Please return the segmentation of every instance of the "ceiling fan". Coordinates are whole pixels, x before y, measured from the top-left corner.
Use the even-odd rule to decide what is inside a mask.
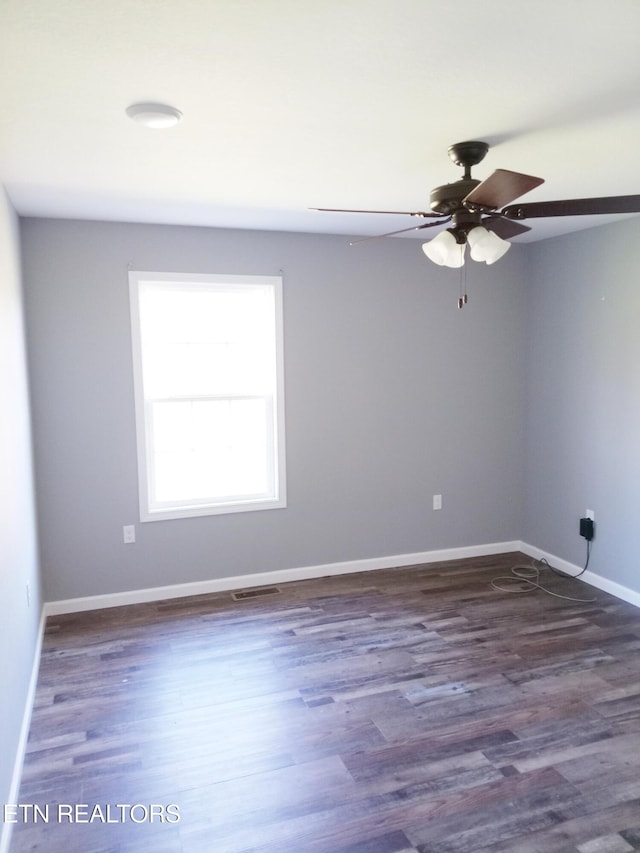
[[[421,230],[452,222],[451,226],[430,241],[423,244],[424,253],[435,263],[451,267],[461,267],[464,262],[465,245],[469,243],[471,259],[492,264],[511,247],[507,240],[532,229],[520,221],[532,218],[625,213],[640,213],[640,195],[535,202],[511,204],[514,200],[544,183],[543,179],[499,168],[483,182],[471,177],[471,168],[483,160],[490,147],[483,141],[465,141],[450,146],[448,150],[449,157],[455,164],[464,168],[463,177],[455,182],[437,187],[430,192],[430,212],[418,211],[409,212],[312,208],[326,212],[403,214],[434,221],[376,236],[383,237],[392,236],[414,230]]]

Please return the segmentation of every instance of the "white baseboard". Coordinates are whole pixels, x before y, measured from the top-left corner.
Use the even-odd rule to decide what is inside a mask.
[[[55,615],[177,598],[252,587],[262,586],[343,574],[417,565],[489,555],[521,550],[521,542],[513,541],[415,553],[310,566],[228,577],[188,583],[47,602],[45,606],[46,616]]]
[[[18,799],[21,779],[36,691],[46,618],[47,614],[43,606],[41,613],[35,647],[29,684],[24,706],[23,717],[15,759],[7,803],[11,804],[18,803]],[[0,822],[0,853],[9,853],[11,835],[13,824]]]
[[[640,593],[588,570],[580,576],[580,580],[587,583],[637,607],[640,607]],[[519,548],[522,552],[535,559],[544,559],[559,570],[571,575],[575,575],[582,571],[582,567],[571,563],[522,541]]]
[[[187,583],[46,602],[44,606],[44,616],[56,615],[219,592],[343,574],[427,564],[511,552],[521,552],[535,559],[545,559],[557,569],[571,575],[577,574],[583,568],[522,541],[513,541],[364,559],[219,578]],[[579,579],[640,608],[640,593],[588,570]]]

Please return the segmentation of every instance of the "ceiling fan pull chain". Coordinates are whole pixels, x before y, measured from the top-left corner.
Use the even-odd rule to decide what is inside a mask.
[[[466,291],[466,267],[462,266],[460,267],[459,282],[459,291],[458,308],[461,309],[466,305],[468,301],[468,297]],[[464,244],[461,247],[462,252],[464,252]]]
[[[459,268],[459,289],[458,308],[461,309],[467,304],[468,298],[466,290],[467,278],[466,267],[464,263],[465,242],[460,244],[461,260],[462,262]]]

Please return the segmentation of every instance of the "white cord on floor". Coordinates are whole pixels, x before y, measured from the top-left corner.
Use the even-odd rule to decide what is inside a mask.
[[[530,565],[516,565],[511,568],[512,575],[493,578],[490,585],[496,590],[509,593],[528,593],[539,589],[552,596],[569,601],[583,603],[594,603],[596,599],[585,599],[568,596],[553,592],[540,583],[540,575],[541,567],[545,565],[552,568],[545,559],[534,562]],[[558,574],[568,578],[573,577],[553,570]],[[503,586],[498,582],[503,582],[509,586]]]

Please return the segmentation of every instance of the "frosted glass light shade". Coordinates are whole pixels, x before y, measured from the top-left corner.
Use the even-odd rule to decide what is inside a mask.
[[[451,267],[461,267],[464,263],[464,245],[458,244],[453,234],[449,230],[445,230],[432,240],[424,243],[422,248],[426,256],[436,264]]]
[[[506,253],[510,247],[510,243],[492,232],[481,226],[477,226],[469,231],[467,238],[470,248],[470,254],[472,259],[476,261],[483,261],[490,265],[494,263]]]
[[[138,103],[130,105],[126,110],[126,114],[134,121],[146,127],[154,129],[161,129],[170,127],[175,125],[182,119],[182,113],[174,107],[168,105],[156,103]]]

